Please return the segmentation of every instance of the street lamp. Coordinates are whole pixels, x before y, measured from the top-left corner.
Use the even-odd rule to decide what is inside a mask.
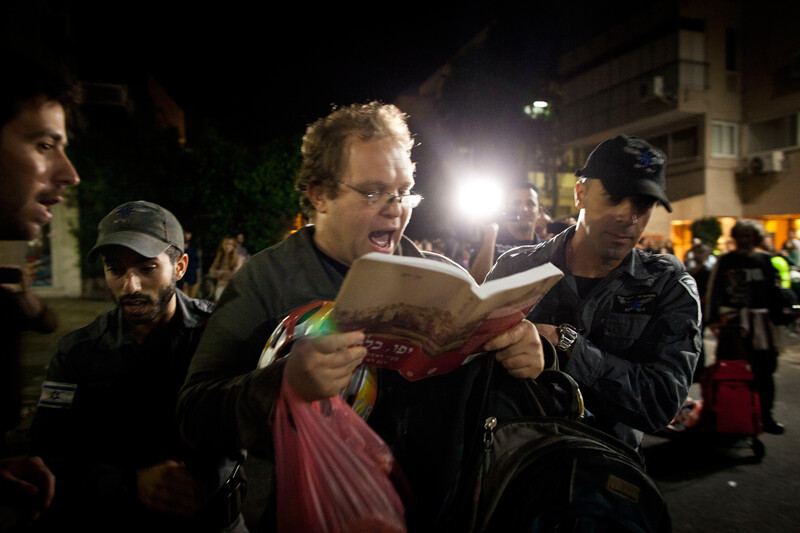
[[[525,105],[524,110],[525,114],[534,119],[545,116],[549,110],[549,104],[545,101],[538,100],[529,105]]]

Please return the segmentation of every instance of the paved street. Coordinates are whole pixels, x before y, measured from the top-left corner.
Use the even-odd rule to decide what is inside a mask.
[[[776,419],[786,425],[786,433],[782,435],[761,434],[758,438],[765,444],[766,454],[760,463],[754,463],[752,451],[744,440],[726,441],[718,436],[699,433],[669,440],[656,437],[647,437],[645,451],[650,473],[655,478],[668,502],[673,521],[673,532],[734,533],[742,532],[795,533],[800,530],[800,399],[800,337],[786,335],[785,349],[782,353],[776,378],[776,402],[773,410]],[[694,385],[690,394],[694,398],[701,399],[700,386]],[[705,344],[712,355],[715,343],[708,338]]]
[[[763,532],[776,533],[800,531],[800,498],[800,393],[800,337],[787,336],[787,346],[781,358],[777,381],[776,419],[786,424],[787,432],[780,436],[763,434],[759,437],[766,447],[766,455],[760,463],[752,462],[752,450],[743,442],[723,442],[711,435],[683,436],[671,439],[647,436],[644,448],[650,471],[663,491],[670,507],[675,532],[731,533],[740,532]],[[10,435],[12,450],[23,450],[31,413],[36,403],[47,363],[54,352],[58,340],[63,334],[89,323],[93,318],[113,305],[110,301],[60,299],[47,301],[60,318],[59,328],[54,334],[43,335],[31,333],[24,338],[26,387],[24,391],[27,414],[19,430]],[[701,398],[699,386],[695,384],[690,395],[694,398]],[[707,350],[713,355],[714,341],[706,338]]]

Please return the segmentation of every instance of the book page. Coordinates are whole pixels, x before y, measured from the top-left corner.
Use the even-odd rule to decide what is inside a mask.
[[[360,269],[358,263],[375,262],[397,264],[405,265],[425,270],[441,272],[446,274],[455,276],[476,287],[479,285],[466,270],[456,265],[446,262],[428,258],[402,256],[386,254],[375,252],[370,252],[361,257],[354,262],[351,268]]]
[[[486,299],[492,294],[513,288],[531,284],[532,283],[553,276],[557,276],[560,278],[563,274],[559,269],[550,263],[546,263],[537,267],[501,278],[488,281],[475,288],[475,291],[481,299]]]
[[[333,310],[333,317],[339,331],[363,330],[367,335],[365,343],[369,351],[364,363],[398,370],[409,380],[450,371],[481,348],[485,342],[521,321],[532,308],[563,275],[559,269],[549,264],[478,286],[467,273],[434,260],[395,256],[369,257],[382,254],[368,254],[354,262],[337,296]]]

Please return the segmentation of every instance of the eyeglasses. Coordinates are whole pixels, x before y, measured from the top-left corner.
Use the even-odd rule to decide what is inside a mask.
[[[412,193],[402,194],[395,194],[388,192],[381,191],[371,192],[364,192],[350,185],[339,182],[344,186],[362,195],[367,201],[368,205],[372,206],[378,203],[380,199],[384,196],[388,197],[386,204],[389,205],[397,201],[402,207],[411,208],[416,208],[423,199],[422,195]]]

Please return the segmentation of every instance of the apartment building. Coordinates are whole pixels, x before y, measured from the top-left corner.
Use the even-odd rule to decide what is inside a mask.
[[[562,86],[562,110],[566,161],[577,168],[598,142],[621,133],[642,137],[662,149],[668,156],[667,191],[673,206],[672,214],[658,208],[645,233],[653,242],[673,241],[678,256],[690,245],[692,221],[710,216],[721,220],[725,233],[738,217],[759,218],[780,247],[790,227],[800,230],[800,92],[800,34],[795,27],[800,10],[794,2],[757,2],[750,0],[667,0],[642,4],[634,10],[619,10],[615,23],[588,31],[574,32],[578,39],[564,50],[557,67]],[[592,22],[596,10],[608,9],[607,3],[592,3],[576,17]]]

